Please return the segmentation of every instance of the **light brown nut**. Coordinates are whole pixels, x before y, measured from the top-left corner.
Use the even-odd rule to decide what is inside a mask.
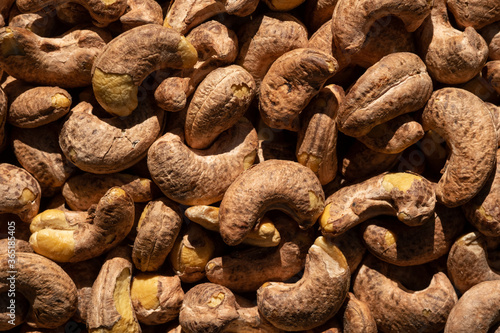
[[[140,273],[134,276],[131,287],[131,298],[135,313],[139,322],[149,325],[155,325],[162,324],[177,318],[179,314],[184,297],[184,292],[181,286],[181,281],[178,276],[168,276],[151,273]]]
[[[60,124],[56,123],[51,123],[46,125],[31,129],[18,129],[11,132],[12,143],[14,154],[21,165],[37,179],[42,189],[42,194],[44,197],[51,196],[61,188],[65,182],[77,169],[66,159],[59,146],[59,138]]]
[[[34,252],[30,245],[27,241],[21,239],[17,239],[15,233],[11,234],[15,236],[6,236],[7,238],[0,239],[0,254],[7,254],[11,255],[11,254],[19,252],[30,253],[34,253]],[[12,222],[8,225],[13,226]]]
[[[408,173],[385,173],[356,184],[344,187],[330,196],[325,202],[326,206],[324,211],[320,218],[320,225],[323,234],[335,236],[343,233],[358,224],[378,215],[388,215],[397,216],[398,220],[410,226],[422,225],[434,215],[434,209],[436,200],[434,192],[434,185],[422,176]]]
[[[34,251],[57,262],[75,262],[87,260],[98,256],[111,249],[121,242],[131,230],[134,222],[134,206],[131,197],[122,189],[114,187],[103,196],[96,207],[88,212],[65,212],[53,209],[44,211],[32,219],[30,228],[31,232],[30,243]]]
[[[248,23],[242,26],[238,33],[238,37],[240,48],[236,63],[246,69],[254,78],[258,90],[262,80],[270,67],[275,60],[285,53],[294,49],[306,47],[308,35],[305,26],[293,16],[288,13],[275,13],[271,12],[255,18]]]
[[[498,93],[500,94],[500,60],[494,60],[486,63],[485,67],[483,69],[483,76],[494,90]]]
[[[7,291],[12,288],[11,284],[15,284],[15,292],[21,294],[28,299],[31,305],[26,321],[30,326],[42,328],[56,328],[69,320],[76,310],[77,302],[77,291],[75,285],[71,279],[62,268],[52,261],[37,254],[18,252],[15,256],[15,261],[13,261],[6,255],[0,256],[0,291]],[[15,282],[11,282],[13,277]]]
[[[16,214],[24,222],[30,222],[33,217],[38,214],[41,197],[41,189],[37,180],[29,173],[25,169],[6,163],[2,163],[0,166],[0,193],[4,193],[3,194],[0,200],[0,214],[9,213]]]
[[[263,285],[257,292],[257,303],[261,314],[275,326],[281,329],[289,331],[299,331],[313,328],[322,324],[335,315],[340,308],[348,292],[350,280],[350,271],[342,252],[334,245],[320,236],[310,248],[307,257],[303,275],[300,280],[292,284],[277,282],[270,282]]]
[[[164,262],[173,246],[181,228],[182,222],[181,214],[178,206],[174,203],[166,198],[160,198],[160,199],[148,202],[142,213],[137,226],[138,231],[134,243],[132,254],[132,259],[136,268],[142,271],[155,271],[159,269]]]
[[[166,68],[189,68],[195,65],[197,58],[197,51],[186,38],[174,30],[155,24],[148,24],[126,31],[108,43],[96,59],[92,68],[92,84],[95,96],[100,105],[109,113],[120,116],[129,116],[138,106],[138,90],[143,80],[151,73],[156,70]]]
[[[270,281],[278,281],[282,282],[291,278],[302,270],[304,266],[307,253],[314,240],[314,235],[311,228],[306,230],[300,230],[297,224],[289,217],[282,213],[276,214],[267,214],[274,220],[282,235],[281,241],[277,248],[257,248],[253,247],[246,249],[234,251],[227,255],[211,259],[207,264],[205,268],[207,277],[210,282],[225,286],[236,292],[251,292],[255,291],[264,283]]]
[[[486,102],[486,104],[492,115],[494,120],[497,134],[498,141],[498,145],[500,148],[500,107],[488,102]]]
[[[130,195],[134,202],[147,202],[154,199],[161,193],[153,182],[149,179],[126,173],[118,173],[98,175],[90,173],[83,173],[69,178],[64,184],[62,191],[65,201],[69,208],[73,210],[79,210],[83,211],[89,209],[93,204],[97,204],[102,196],[111,188],[115,186],[119,186],[123,189]]]
[[[208,148],[204,150],[198,150],[187,147],[183,141],[183,130],[178,128],[166,133],[151,146],[148,152],[148,166],[153,180],[167,197],[179,203],[186,205],[208,205],[221,200],[224,193],[237,176],[252,165],[256,156],[257,144],[257,135],[255,130],[248,120],[242,118],[229,130],[221,134],[217,140]]]
[[[464,293],[475,285],[485,281],[496,280],[500,280],[500,272],[491,265],[488,254],[487,242],[487,238],[479,232],[475,231],[466,234],[457,239],[450,250],[447,261],[447,266],[448,274],[455,287],[461,292]]]
[[[146,156],[149,148],[161,133],[164,121],[164,112],[147,99],[141,104],[133,115],[124,118],[114,117],[101,119],[94,115],[92,105],[83,101],[72,109],[62,128],[59,138],[60,146],[65,156],[81,170],[98,174],[108,174],[122,171],[133,165]]]
[[[132,266],[129,249],[125,247],[118,247],[111,252],[107,257],[92,287],[91,301],[88,313],[87,327],[90,333],[100,333],[107,332],[111,333],[128,332],[141,333],[141,329],[135,314],[130,294],[130,288],[132,272]]]
[[[500,315],[500,297],[500,281],[486,281],[473,287],[462,296],[450,313],[444,331],[446,333],[484,332],[498,331],[498,319]]]
[[[440,272],[434,274],[431,279],[425,277],[426,266],[399,267],[387,264],[372,257],[367,257],[355,278],[353,288],[354,293],[359,300],[367,304],[377,324],[378,330],[382,332],[439,332],[444,328],[448,316],[458,299],[452,284],[444,273]],[[418,277],[420,286],[405,286],[406,280],[401,278],[405,271]],[[400,314],[403,309],[404,315]]]
[[[476,29],[480,29],[490,23],[500,20],[500,8],[495,1],[490,2],[486,2],[478,0],[463,1],[461,0],[447,0],[448,9],[453,15],[457,24],[462,27],[473,27]]]
[[[186,228],[182,229],[174,244],[172,249],[169,254],[169,260],[176,274],[180,277],[181,281],[188,283],[193,283],[198,281],[205,277],[205,266],[209,260],[213,258],[215,250],[215,244],[210,235],[205,229],[194,223],[190,223]]]
[[[2,48],[0,55],[0,64],[9,75],[27,82],[41,85],[58,86],[64,88],[82,87],[91,84],[91,69],[97,55],[101,53],[107,42],[110,38],[108,33],[98,28],[74,29],[67,32],[60,37],[54,38],[43,38],[26,29],[13,27],[0,28],[0,41]]]
[[[488,45],[488,49],[489,51],[488,55],[490,60],[500,60],[500,22],[497,21],[486,26],[479,31],[481,35],[484,39]]]
[[[324,194],[319,180],[310,169],[296,162],[279,160],[267,160],[242,173],[228,188],[222,200],[219,213],[220,233],[225,243],[229,245],[235,245],[240,244],[267,210],[277,209],[283,211],[293,218],[303,230],[312,226],[323,211],[324,205]]]
[[[266,124],[272,128],[285,129],[294,131],[298,131],[300,126],[299,121],[299,115],[309,102],[319,91],[327,80],[337,72],[338,68],[337,61],[331,56],[315,49],[303,48],[299,48],[288,52],[279,57],[271,66],[262,81],[260,88],[259,108],[261,117]]]
[[[81,5],[87,9],[93,20],[95,25],[101,27],[105,27],[110,23],[118,19],[125,11],[127,7],[127,0],[116,0],[111,2],[103,0],[70,0]],[[17,0],[16,4],[21,12],[36,12],[50,5],[62,4],[71,1],[69,0]]]
[[[418,39],[419,49],[422,59],[426,64],[430,75],[438,81],[447,84],[457,84],[467,82],[479,73],[486,62],[488,55],[488,47],[486,43],[479,33],[473,27],[468,27],[463,31],[458,30],[453,27],[449,21],[447,13],[446,0],[434,0],[434,5],[432,9],[431,14],[424,22],[418,33]]]
[[[487,181],[496,163],[497,138],[495,125],[492,116],[487,107],[478,97],[467,91],[456,88],[443,88],[434,92],[423,112],[422,119],[422,125],[426,131],[430,129],[434,131],[446,141],[451,151],[443,174],[436,187],[436,196],[438,201],[449,207],[454,207],[464,204],[476,195]]]
[[[426,223],[420,226],[411,227],[401,224],[393,218],[385,218],[381,217],[368,220],[363,226],[362,230],[364,243],[368,250],[374,255],[380,259],[391,264],[401,266],[411,266],[424,264],[437,259],[447,254],[455,239],[459,236],[463,229],[466,221],[460,209],[452,209],[438,205],[435,210],[434,217],[429,219]]]
[[[195,90],[199,83],[215,68],[233,63],[238,53],[238,41],[235,33],[224,25],[216,21],[208,21],[194,28],[186,37],[198,52],[198,60],[193,68],[185,69],[175,73],[165,79],[155,90],[155,99],[158,105],[165,110],[175,112],[179,111],[185,108],[188,99]]]
[[[345,102],[340,109],[338,119],[339,130],[347,135],[357,137],[365,135],[376,126],[403,114],[415,111],[423,107],[431,95],[432,91],[432,81],[426,71],[425,65],[417,55],[405,52],[391,54],[384,57],[365,72],[348,91]]]
[[[377,152],[388,154],[396,154],[400,153],[423,138],[425,133],[420,123],[413,119],[415,118],[408,114],[404,114],[374,127],[367,134],[357,138],[361,142],[369,148]]]
[[[349,292],[346,299],[346,304],[343,316],[343,333],[374,333],[378,332],[376,323],[374,318],[369,308],[366,303],[359,300],[353,293]]]
[[[300,128],[298,134],[296,152],[297,162],[310,168],[318,177],[323,186],[334,179],[337,173],[337,138],[338,134],[336,122],[338,109],[343,102],[345,97],[344,91],[342,87],[335,85],[329,85],[321,89],[318,93],[305,108],[300,117]]]
[[[129,30],[136,27],[148,24],[152,24],[163,25],[163,18],[162,9],[159,3],[153,0],[127,0],[127,8],[124,14],[120,16],[119,20],[122,25],[124,31]]]
[[[375,2],[364,0],[339,0],[333,13],[332,29],[335,45],[344,53],[350,55],[354,54],[360,50],[364,43],[371,26],[377,20],[388,15],[392,15],[402,20],[407,31],[412,32],[418,28],[430,12],[432,1],[422,0],[407,2],[402,3],[396,0],[386,0]]]
[[[255,95],[255,83],[252,76],[242,67],[237,65],[232,65],[225,67],[220,67],[210,72],[200,84],[194,94],[188,107],[184,129],[186,142],[191,148],[202,149],[209,147],[222,132],[230,128],[242,117],[249,107]]]

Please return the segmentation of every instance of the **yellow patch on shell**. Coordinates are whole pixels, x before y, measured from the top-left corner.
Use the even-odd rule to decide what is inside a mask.
[[[346,260],[345,257],[340,249],[333,243],[324,237],[320,236],[315,240],[314,245],[315,245],[319,247],[324,251],[338,263],[341,268],[346,269],[347,269],[348,265]]]
[[[134,83],[132,77],[128,74],[118,74],[106,73],[97,68],[96,67],[92,79],[92,85],[95,96],[100,105],[109,113],[118,116],[128,116],[137,108],[138,104],[137,94],[138,92],[138,88]]]
[[[331,204],[327,204],[325,208],[319,219],[321,229],[325,232],[330,233],[334,231],[333,229],[333,225],[331,223],[327,223],[330,218],[330,208]]]
[[[19,44],[14,35],[14,34],[10,28],[5,28],[5,34],[3,34],[3,38],[0,39],[0,47],[2,55],[2,56],[6,58],[10,56],[24,56],[25,54],[24,48]]]
[[[213,308],[217,307],[218,306],[223,302],[225,298],[225,294],[221,292],[218,293],[213,295],[212,296],[208,301],[207,303],[208,307]]]
[[[181,57],[183,65],[182,67],[185,68],[191,68],[197,63],[198,59],[198,54],[196,50],[192,44],[183,36],[181,36],[181,39],[177,47],[179,53]]]
[[[322,160],[321,158],[305,152],[302,153],[298,155],[298,162],[312,170],[315,173],[317,173],[319,169],[320,163],[321,165]]]
[[[63,230],[74,229],[77,227],[71,227],[68,223],[64,212],[60,210],[56,209],[49,209],[35,216],[32,220],[30,226],[30,232],[34,233],[44,229],[48,229]]]
[[[36,199],[36,195],[29,189],[28,188],[24,188],[19,198],[18,197],[19,202],[21,205],[25,205],[32,202]]]
[[[150,310],[158,308],[160,304],[158,297],[158,283],[159,275],[153,274],[139,274],[134,277],[132,282],[131,289],[131,295],[132,301],[139,301],[143,308]]]
[[[248,86],[246,84],[242,83],[243,84],[235,84],[231,86],[231,89],[234,96],[238,98],[244,98],[250,95],[250,90]]]
[[[243,166],[244,170],[246,170],[250,168],[254,163],[257,153],[256,149],[245,156],[243,162]]]
[[[43,229],[32,234],[29,240],[31,246],[35,252],[57,262],[68,262],[73,257],[75,250],[74,230]]]
[[[57,93],[51,97],[51,101],[52,107],[57,108],[69,108],[71,105],[71,101],[68,97],[63,94]]]
[[[412,186],[414,181],[419,181],[423,177],[408,173],[391,173],[393,174],[388,174],[383,177],[382,185],[387,192],[390,192],[394,187],[400,191],[405,192]]]
[[[114,305],[117,311],[120,315],[120,319],[114,324],[111,330],[102,330],[105,332],[115,333],[122,332],[140,332],[141,330],[136,318],[135,320],[130,294],[130,286],[131,274],[129,268],[124,268],[117,278],[113,295]]]
[[[388,230],[387,230],[384,236],[385,244],[386,247],[389,247],[395,244],[397,240],[396,235],[390,231]]]

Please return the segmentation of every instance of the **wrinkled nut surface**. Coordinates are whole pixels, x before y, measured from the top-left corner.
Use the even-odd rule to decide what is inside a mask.
[[[163,18],[162,9],[160,4],[153,0],[127,0],[127,9],[123,15],[118,19],[121,23],[124,30],[129,30],[138,26],[149,24],[163,25]]]
[[[343,319],[343,332],[346,333],[374,333],[378,332],[376,323],[374,318],[368,306],[365,302],[360,301],[353,293],[349,292],[346,299],[347,303],[344,310]]]
[[[463,27],[473,27],[476,29],[480,29],[488,24],[492,23],[500,19],[500,9],[495,1],[491,2],[487,1],[475,0],[466,1],[458,0],[447,0],[447,5],[449,10],[453,15],[458,24]]]

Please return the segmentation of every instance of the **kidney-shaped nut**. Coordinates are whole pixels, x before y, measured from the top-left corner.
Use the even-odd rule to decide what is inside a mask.
[[[0,192],[2,196],[0,200],[0,214],[9,213],[18,215],[21,220],[29,223],[34,216],[37,215],[40,206],[41,194],[41,189],[39,184],[33,176],[24,169],[7,163],[2,163],[0,166]]]
[[[263,285],[257,292],[257,303],[261,314],[275,326],[281,329],[289,331],[299,331],[313,328],[322,324],[335,315],[343,303],[349,289],[350,273],[345,257],[337,247],[320,236],[310,248],[307,257],[303,276],[298,282],[291,284],[276,282],[270,282]]]
[[[222,199],[224,193],[236,177],[253,164],[256,154],[258,142],[257,134],[251,123],[243,117],[230,129],[222,133],[219,137],[208,149],[198,150],[187,147],[183,140],[182,129],[178,128],[166,133],[151,146],[148,152],[148,167],[153,180],[167,197],[179,203],[186,205],[206,205],[214,203]]]
[[[77,290],[75,284],[62,268],[52,261],[37,254],[17,252],[15,260],[10,259],[5,253],[0,256],[0,291],[4,291],[13,290],[23,295],[27,298],[31,305],[27,318],[27,323],[31,326],[41,328],[55,328],[63,324],[69,320],[76,310],[77,302]]]
[[[72,109],[62,128],[59,138],[60,146],[65,156],[81,170],[98,174],[104,174],[122,171],[133,165],[146,156],[149,148],[161,133],[164,122],[164,112],[149,101],[144,101],[133,115],[126,117],[116,117],[100,119],[92,113],[93,109],[92,105],[86,102],[81,102]]]
[[[110,38],[107,32],[96,28],[74,29],[57,38],[46,38],[40,37],[27,29],[12,27],[0,28],[0,43],[2,47],[0,54],[0,64],[9,75],[21,80],[40,85],[58,86],[65,88],[82,87],[91,84],[91,69],[97,55],[101,53],[107,42]]]
[[[476,29],[480,29],[489,24],[500,20],[500,8],[496,1],[491,1],[471,0],[467,1],[459,0],[447,0],[447,6],[449,10],[453,15],[458,25],[462,27],[472,27]]]
[[[228,188],[221,202],[219,211],[220,233],[225,243],[229,245],[236,245],[242,242],[266,211],[276,209],[283,211],[296,220],[301,228],[305,229],[312,226],[323,211],[324,205],[324,192],[316,175],[308,168],[296,162],[281,160],[267,160],[242,173]]]
[[[347,93],[345,102],[339,110],[338,123],[340,131],[350,136],[359,137],[367,134],[376,126],[403,114],[418,110],[424,106],[432,93],[432,81],[426,70],[426,66],[416,54],[405,52],[389,54],[372,66],[360,77]]]
[[[202,149],[206,148],[215,141],[219,134],[233,126],[244,114],[247,110],[255,95],[255,83],[253,78],[243,67],[236,65],[230,65],[230,66],[217,68],[207,75],[198,87],[193,96],[187,110],[186,121],[184,127],[186,143],[191,147],[197,149]]]
[[[434,92],[422,114],[422,125],[426,131],[431,129],[443,138],[447,143],[451,151],[443,174],[435,189],[437,200],[447,206],[452,207],[462,205],[478,194],[487,181],[495,166],[496,162],[497,141],[495,124],[492,116],[484,102],[473,94],[465,90],[457,88],[444,88]]]
[[[354,293],[358,299],[367,304],[377,324],[379,331],[384,332],[406,332],[410,333],[427,332],[440,332],[444,327],[449,314],[458,299],[453,286],[447,276],[441,272],[435,273],[427,286],[420,288],[411,287],[407,288],[401,283],[405,283],[405,279],[401,279],[401,276],[408,267],[402,267],[392,266],[373,257],[367,257],[355,278],[353,288]],[[418,276],[418,279],[423,280],[423,266],[414,266],[413,274]]]
[[[421,176],[408,173],[385,173],[356,184],[344,187],[327,198],[325,209],[320,219],[322,234],[335,236],[341,234],[356,225],[378,215],[389,215],[396,216],[401,221],[410,226],[422,225],[433,216],[436,201],[433,184]]]
[[[30,228],[32,234],[30,238],[30,244],[36,252],[58,262],[76,262],[86,260],[100,255],[114,247],[123,240],[132,228],[134,221],[134,205],[130,196],[122,189],[115,187],[109,190],[100,200],[95,209],[88,212],[65,212],[55,209],[49,209],[39,214],[32,220]]]
[[[259,110],[262,119],[270,128],[285,129],[294,131],[298,131],[300,127],[299,120],[299,115],[311,100],[320,90],[328,78],[334,75],[338,69],[338,62],[331,56],[316,49],[300,48],[288,52],[279,57],[271,66],[262,81],[260,88]]]
[[[148,24],[134,28],[123,33],[107,44],[95,61],[92,68],[92,84],[95,96],[100,105],[109,113],[120,116],[128,116],[137,108],[139,87],[143,80],[153,71],[164,68],[188,68],[194,66],[197,61],[197,51],[186,38],[174,30],[155,24]]]
[[[396,0],[384,0],[380,1],[360,0],[339,0],[333,12],[332,29],[335,43],[342,53],[349,55],[354,54],[360,50],[364,43],[371,26],[376,21],[381,18],[389,15],[393,15],[402,20],[405,25],[407,31],[411,32],[415,31],[429,14],[431,9],[432,1],[426,0],[419,0],[407,2],[403,2]]]

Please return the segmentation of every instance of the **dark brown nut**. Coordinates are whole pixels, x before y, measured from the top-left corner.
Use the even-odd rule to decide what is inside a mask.
[[[350,272],[355,272],[362,260],[366,251],[366,247],[363,243],[358,231],[358,230],[353,229],[333,238],[329,239],[344,255],[349,266]]]
[[[500,60],[494,60],[486,63],[485,67],[483,69],[483,76],[495,91],[499,94],[500,94]]]
[[[120,16],[119,20],[122,25],[124,31],[129,30],[136,27],[148,24],[152,24],[163,25],[163,18],[162,9],[159,3],[153,0],[127,0],[127,8],[124,14]]]
[[[251,292],[255,291],[264,283],[270,281],[277,281],[282,282],[291,278],[302,270],[304,266],[307,253],[314,240],[314,236],[311,228],[306,230],[300,230],[297,224],[289,217],[282,213],[280,214],[265,215],[271,217],[281,232],[282,238],[280,243],[277,248],[256,248],[254,247],[242,250],[238,250],[224,256],[211,259],[207,264],[205,268],[207,277],[210,282],[225,286],[236,292]]]
[[[49,37],[54,35],[55,30],[55,26],[57,22],[54,18],[54,12],[50,10],[42,10],[35,13],[22,13],[18,10],[17,6],[13,6],[11,10],[9,17],[9,21],[8,26],[13,27],[25,28],[32,31],[39,36],[44,37]]]
[[[499,295],[500,287],[500,281],[489,281],[483,282],[473,287],[462,296],[450,313],[443,333],[487,332],[490,332],[498,330],[498,319],[500,315],[500,309],[499,305],[500,301]]]
[[[305,7],[305,22],[310,32],[313,33],[315,32],[327,22],[332,19],[333,10],[339,0],[307,0]],[[331,21],[330,23],[329,29],[331,32]]]
[[[290,0],[286,1],[280,0],[263,0],[269,8],[270,9],[274,11],[289,11],[297,7],[302,4],[305,0]]]
[[[327,80],[337,72],[338,68],[337,61],[331,56],[315,49],[303,48],[299,48],[288,52],[279,57],[271,66],[262,81],[260,88],[259,108],[261,117],[266,124],[272,128],[285,129],[294,131],[298,131],[300,127],[299,120],[299,115],[311,100],[319,91]]]
[[[488,49],[489,51],[488,55],[490,60],[500,60],[500,22],[495,22],[486,26],[479,31],[481,35],[484,39],[488,45]]]
[[[3,1],[0,5],[0,27],[6,26],[9,20],[9,11],[12,6],[16,0],[5,0],[7,1]]]
[[[495,124],[493,118],[486,105],[479,98],[468,91],[456,88],[444,88],[434,92],[423,112],[422,119],[422,125],[426,131],[430,129],[434,131],[446,141],[451,151],[445,170],[435,189],[438,201],[449,207],[455,207],[465,203],[478,194],[487,181],[494,168],[496,161],[497,141]]]
[[[485,281],[496,280],[500,280],[500,272],[491,266],[488,254],[487,241],[486,237],[479,232],[475,231],[466,234],[456,240],[451,249],[448,256],[447,265],[448,274],[455,287],[461,292],[464,293],[475,285]]]
[[[432,91],[432,81],[426,71],[425,65],[417,55],[405,52],[389,54],[384,57],[365,72],[350,89],[346,96],[345,102],[339,110],[338,123],[340,131],[350,136],[359,137],[367,134],[376,126],[403,114],[418,110],[423,107],[431,95]]]
[[[455,240],[462,231],[466,221],[460,209],[452,209],[442,206],[436,206],[434,217],[429,219],[424,225],[412,227],[400,224],[393,218],[384,218],[382,217],[369,220],[364,224],[362,229],[364,242],[368,250],[374,255],[380,259],[391,264],[399,266],[411,266],[424,264],[437,259],[448,253],[449,250]]]
[[[366,303],[359,300],[353,293],[349,292],[346,299],[346,305],[343,316],[343,333],[374,333],[378,332],[376,323],[374,318],[369,308]]]
[[[363,45],[367,37],[368,32],[375,21],[389,15],[392,15],[400,19],[404,24],[407,31],[412,32],[418,28],[430,12],[432,1],[422,0],[401,3],[400,1],[394,0],[387,0],[376,2],[365,0],[339,0],[333,13],[332,29],[335,45],[344,53],[351,55],[357,53]]]
[[[293,16],[288,13],[274,13],[272,12],[255,18],[248,23],[242,26],[238,34],[240,49],[239,54],[235,63],[245,68],[254,78],[258,90],[262,80],[270,67],[275,60],[285,53],[294,49],[306,47],[308,35],[305,26]]]
[[[95,96],[100,105],[109,113],[119,116],[129,116],[138,106],[138,93],[139,87],[144,79],[155,70],[167,68],[189,68],[194,66],[197,61],[197,51],[186,38],[174,30],[155,24],[147,24],[127,31],[121,34],[106,45],[95,61],[92,68],[92,85]]]
[[[486,2],[478,0],[463,1],[461,0],[447,0],[447,6],[449,10],[453,15],[458,25],[462,27],[473,27],[476,29],[480,29],[485,26],[496,21],[500,20],[500,8],[496,2]]]
[[[222,200],[219,213],[220,233],[225,243],[232,246],[241,243],[262,216],[269,210],[276,209],[283,211],[293,218],[303,230],[312,227],[324,209],[324,194],[319,180],[311,170],[296,162],[279,160],[268,160],[258,164],[242,173],[228,188]]]
[[[88,24],[92,22],[92,18],[89,12],[86,8],[79,4],[75,2],[66,2],[56,6],[56,12],[57,20],[69,25]]]
[[[42,189],[42,194],[44,197],[51,196],[60,189],[68,178],[77,170],[72,164],[68,162],[59,145],[59,138],[60,124],[56,123],[53,123],[31,129],[18,129],[11,132],[13,151],[22,167],[32,174],[38,181]]]
[[[30,303],[30,309],[27,315],[26,321],[30,326],[40,328],[55,328],[63,324],[70,319],[76,310],[77,302],[77,291],[74,283],[61,267],[52,261],[37,254],[17,252],[14,260],[12,260],[6,255],[0,256],[0,291],[6,291],[13,287],[12,277],[14,276],[16,294],[20,292]]]
[[[93,20],[95,25],[101,27],[105,27],[110,23],[117,20],[125,11],[127,7],[127,0],[116,0],[112,2],[101,0],[71,0],[81,5],[87,9]],[[62,4],[70,1],[70,0],[17,0],[16,4],[21,12],[36,12],[50,5]]]
[[[155,325],[162,324],[177,318],[179,314],[184,297],[184,292],[181,286],[181,281],[178,276],[169,276],[147,273],[141,273],[134,276],[131,287],[131,298],[135,313],[139,322],[149,325]]]
[[[7,96],[2,88],[0,88],[0,153],[3,149],[6,143],[5,126],[8,115],[8,103]]]
[[[434,215],[435,200],[434,184],[419,175],[407,173],[385,173],[356,184],[344,187],[330,196],[325,203],[326,207],[320,218],[320,225],[323,234],[334,236],[339,235],[358,224],[378,215],[388,215],[397,216],[398,220],[410,226],[422,225]]]
[[[137,228],[138,232],[134,242],[134,246],[132,252],[132,259],[136,268],[142,271],[155,271],[159,269],[164,262],[173,246],[176,239],[181,229],[182,221],[180,210],[176,204],[165,198],[160,199],[148,202],[141,215]]]
[[[132,266],[129,249],[125,247],[119,247],[110,252],[101,268],[99,274],[92,287],[91,300],[88,313],[87,325],[89,333],[133,332],[141,333],[141,328],[134,311],[130,294],[130,290],[132,271]]]
[[[149,148],[161,133],[164,121],[164,111],[153,105],[152,101],[147,100],[142,103],[134,114],[125,118],[115,117],[101,119],[94,115],[92,105],[83,101],[72,109],[62,128],[59,138],[60,146],[65,156],[81,170],[98,174],[108,174],[122,171],[133,165],[146,156]]]
[[[14,253],[20,252],[29,253],[34,253],[33,250],[28,242],[24,240],[15,238],[15,237],[11,236],[9,237],[0,239],[0,254],[7,254],[11,255]]]
[[[0,55],[0,64],[9,75],[27,82],[39,85],[58,86],[64,88],[82,87],[91,84],[91,69],[96,56],[102,52],[107,42],[110,38],[108,33],[100,29],[92,28],[71,30],[57,38],[43,38],[26,29],[13,27],[0,28],[0,41],[2,48]]]
[[[242,117],[249,107],[255,95],[255,83],[252,76],[242,67],[237,65],[231,65],[226,67],[219,67],[208,74],[198,87],[192,98],[188,108],[184,128],[186,142],[191,148],[202,149],[209,147],[216,139],[220,134],[230,128]]]
[[[275,326],[281,329],[289,331],[299,331],[313,328],[322,324],[335,315],[342,305],[349,289],[350,277],[350,271],[344,256],[337,247],[322,237],[318,237],[309,250],[302,278],[296,283],[290,284],[279,282],[269,282],[263,285],[257,292],[257,304],[262,315]]]
[[[420,123],[413,119],[415,118],[408,114],[404,114],[374,127],[367,134],[357,138],[361,142],[369,148],[377,152],[388,154],[396,154],[400,153],[423,138],[425,133]]]
[[[463,31],[458,30],[453,27],[449,21],[447,13],[446,0],[434,0],[434,5],[432,9],[431,14],[424,22],[418,34],[419,51],[423,60],[427,66],[430,75],[438,81],[447,84],[457,84],[467,82],[479,73],[486,62],[488,57],[488,47],[486,43],[479,33],[473,27],[468,27]]]
[[[427,167],[435,174],[439,174],[442,170],[446,163],[448,152],[445,145],[446,141],[438,134],[432,130],[427,130],[421,142],[421,150],[425,157],[426,168]]]
[[[295,153],[297,141],[297,136],[295,132],[271,128],[264,123],[260,117],[259,117],[257,129],[259,140],[259,144],[257,156],[257,163],[267,160],[274,159],[296,161]],[[258,114],[257,110],[254,111]]]
[[[468,202],[462,206],[465,214],[469,222],[473,225],[483,234],[487,236],[497,237],[500,236],[500,164],[500,148],[497,152],[497,160],[495,169],[487,182],[478,194]]]
[[[9,213],[16,214],[24,222],[30,222],[32,218],[36,216],[40,207],[41,193],[41,189],[37,180],[29,173],[25,169],[6,163],[2,163],[0,166],[0,193],[4,193],[3,194],[0,200],[0,214]]]
[[[123,240],[132,228],[134,221],[134,205],[130,196],[122,189],[114,187],[103,196],[95,209],[88,212],[65,212],[53,209],[44,211],[32,219],[30,229],[32,233],[30,240],[30,244],[36,252],[58,262],[77,262],[86,260],[96,257],[113,248]]]
[[[119,173],[98,175],[90,173],[83,173],[70,178],[63,184],[62,193],[66,203],[70,209],[83,211],[89,209],[93,204],[97,204],[103,195],[111,188],[118,185],[130,195],[134,202],[147,202],[154,199],[161,193],[152,180],[134,175],[123,173]]]
[[[13,294],[8,292],[8,287],[7,290],[1,293],[0,294],[0,331],[14,331],[14,328],[25,323],[28,314],[30,309],[30,304],[28,300],[22,294],[18,293]]]
[[[431,279],[424,279],[425,266],[401,267],[389,265],[372,257],[367,257],[355,278],[353,288],[354,293],[359,300],[367,304],[377,324],[378,330],[382,332],[440,332],[444,327],[449,314],[458,299],[452,284],[444,273],[440,272],[434,274]],[[400,277],[406,271],[418,277],[421,286],[405,286],[406,281]],[[400,315],[403,308],[405,315]]]
[[[166,133],[151,146],[148,153],[148,166],[153,180],[168,198],[184,205],[208,205],[221,200],[224,193],[237,176],[253,164],[256,154],[258,140],[256,131],[248,120],[242,118],[232,128],[221,134],[217,140],[208,148],[204,150],[198,150],[187,147],[183,141],[183,130],[178,128]]]
[[[194,28],[186,37],[198,52],[198,60],[193,68],[184,69],[173,74],[164,80],[155,90],[155,99],[158,105],[163,109],[169,111],[176,112],[185,108],[188,99],[195,90],[199,83],[213,70],[218,67],[228,65],[234,62],[238,53],[238,41],[235,33],[224,25],[216,21],[208,21]]]
[[[338,164],[337,157],[337,138],[338,134],[336,122],[338,109],[343,102],[345,97],[344,91],[342,87],[335,85],[328,85],[319,91],[319,92],[311,101],[301,114],[300,119],[301,125],[298,133],[296,153],[297,161],[301,164],[310,168],[318,177],[322,185],[329,183],[336,177]]]
[[[176,240],[172,249],[169,254],[169,260],[176,274],[180,277],[181,281],[188,283],[193,283],[198,281],[205,277],[205,267],[209,260],[213,258],[215,251],[215,244],[208,232],[201,227],[194,223],[190,223],[187,227],[182,230]]]

